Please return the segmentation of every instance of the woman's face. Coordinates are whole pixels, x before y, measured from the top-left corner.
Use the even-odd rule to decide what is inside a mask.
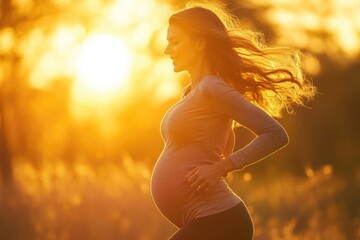
[[[196,66],[196,62],[199,58],[198,50],[198,42],[181,28],[175,24],[170,24],[167,31],[167,36],[168,44],[166,48],[164,53],[170,56],[173,61],[174,68],[174,72],[180,72],[185,70],[189,71],[192,67]]]

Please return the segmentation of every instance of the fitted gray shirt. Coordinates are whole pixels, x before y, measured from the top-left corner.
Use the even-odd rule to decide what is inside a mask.
[[[280,149],[288,143],[288,137],[282,126],[274,119],[261,109],[248,101],[236,90],[230,86],[218,76],[205,76],[191,92],[168,110],[161,123],[161,134],[164,141],[164,148],[154,168],[151,180],[151,192],[156,205],[166,218],[174,224],[179,227],[196,218],[214,214],[224,211],[238,204],[241,200],[228,186],[223,178],[206,192],[193,190],[190,186],[186,178],[187,173],[197,166],[215,163],[222,160],[224,156],[229,158],[237,169],[242,169],[247,166],[262,159]],[[233,120],[252,131],[256,135],[255,139],[243,148],[231,153],[227,152],[226,149],[232,149],[233,141],[229,141],[232,135],[232,124]]]

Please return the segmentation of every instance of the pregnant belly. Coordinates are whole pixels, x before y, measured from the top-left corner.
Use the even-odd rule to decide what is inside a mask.
[[[187,204],[195,197],[196,192],[189,185],[185,176],[192,168],[196,166],[191,159],[186,159],[170,158],[167,154],[163,154],[158,160],[153,172],[151,180],[151,190],[154,201],[162,213],[172,222],[177,221],[176,219],[185,209]]]
[[[206,152],[198,152],[182,153],[178,152],[164,151],[158,160],[152,174],[151,185],[151,190],[153,198],[157,206],[164,216],[176,225],[179,226],[201,214],[202,208],[206,207],[213,208],[210,204],[218,205],[218,200],[225,202],[227,197],[230,197],[232,202],[234,199],[232,194],[224,180],[220,181],[206,193],[192,189],[187,181],[186,176],[189,171],[195,167],[202,164],[210,164],[216,162],[217,158]]]

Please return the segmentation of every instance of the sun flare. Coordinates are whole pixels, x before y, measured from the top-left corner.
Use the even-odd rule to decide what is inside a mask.
[[[77,85],[82,88],[82,92],[86,89],[91,96],[98,97],[102,97],[112,95],[128,83],[129,75],[129,70],[131,66],[131,62],[132,56],[129,49],[123,41],[115,36],[102,34],[90,36],[88,39],[83,45],[80,51],[78,61],[76,73]]]

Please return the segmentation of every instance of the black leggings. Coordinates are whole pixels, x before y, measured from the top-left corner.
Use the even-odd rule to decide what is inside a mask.
[[[191,221],[180,228],[169,240],[253,240],[253,231],[254,233],[253,223],[248,211],[243,202],[230,209],[223,212],[208,216],[197,218]]]

